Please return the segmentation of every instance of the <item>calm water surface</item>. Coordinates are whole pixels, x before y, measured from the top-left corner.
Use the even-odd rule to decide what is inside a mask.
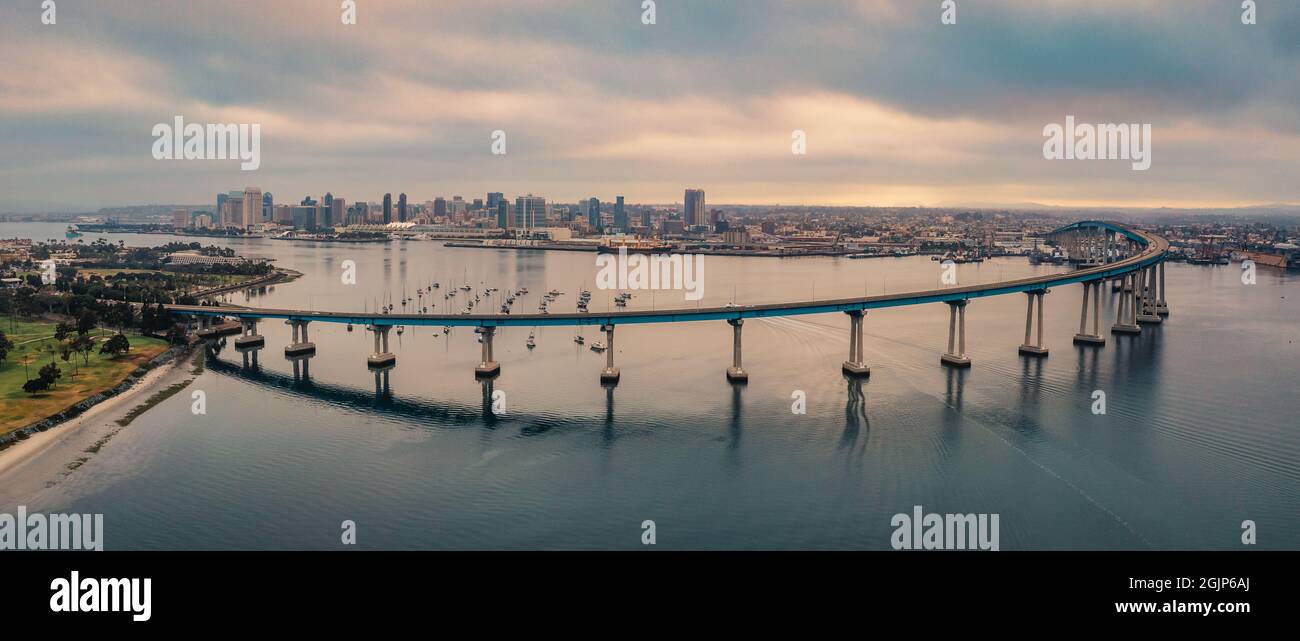
[[[357,522],[360,547],[411,549],[522,548],[639,548],[642,520],[656,521],[658,546],[673,548],[889,548],[890,517],[920,504],[929,512],[1000,513],[1001,549],[1239,549],[1241,521],[1256,520],[1261,548],[1300,548],[1300,402],[1295,394],[1300,373],[1300,277],[1260,269],[1257,285],[1241,285],[1238,267],[1168,266],[1170,318],[1136,337],[1109,337],[1104,349],[1077,349],[1070,340],[1077,328],[1081,288],[1060,287],[1047,296],[1047,360],[1021,358],[1025,296],[978,299],[967,308],[970,371],[950,371],[937,363],[946,341],[947,307],[940,304],[870,312],[865,327],[870,380],[851,383],[839,373],[848,348],[847,319],[841,314],[746,321],[743,340],[750,383],[738,389],[725,382],[732,330],[722,321],[621,327],[615,347],[623,381],[608,391],[596,380],[604,357],[573,343],[573,328],[538,328],[536,350],[526,350],[527,328],[505,328],[495,342],[503,374],[488,386],[473,379],[480,345],[467,327],[436,338],[430,328],[410,328],[392,341],[399,363],[380,387],[364,365],[371,338],[362,330],[318,323],[310,327],[319,351],[303,378],[282,355],[291,330],[275,321],[260,325],[268,344],[251,372],[230,346],[190,387],[207,392],[208,415],[191,416],[189,394],[176,395],[133,422],[66,479],[26,501],[33,509],[105,513],[107,546],[114,549],[337,549],[341,520]],[[514,309],[532,312],[542,291],[565,290],[552,311],[570,311],[579,288],[595,288],[591,254],[454,249],[433,241],[378,245],[313,245],[252,238],[222,243],[305,274],[293,283],[228,297],[237,304],[356,311],[436,282],[532,290]],[[860,295],[940,287],[938,265],[927,258],[853,260],[707,257],[704,306]],[[1001,258],[958,270],[961,284],[1020,277],[1058,269]],[[0,224],[0,237],[61,238],[62,225]],[[689,307],[680,292],[638,293],[629,308]],[[167,236],[107,235],[130,245],[162,244]],[[345,259],[357,262],[358,285],[342,286],[339,278]],[[1107,414],[1091,413],[1093,391],[1106,392]],[[489,411],[494,391],[505,392],[505,414]],[[791,413],[794,393],[807,395],[807,414]],[[608,307],[610,292],[594,291],[592,310]],[[1113,322],[1115,300],[1107,288],[1104,326]]]

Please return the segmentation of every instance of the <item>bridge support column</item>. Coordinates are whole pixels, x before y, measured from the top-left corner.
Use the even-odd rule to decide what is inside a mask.
[[[206,315],[199,316],[199,326],[196,332],[197,336],[201,339],[215,338],[217,334],[212,327],[213,323],[213,317]]]
[[[965,354],[965,308],[968,301],[964,300],[956,301],[946,301],[950,308],[950,328],[948,342],[948,351],[941,356],[941,364],[956,367],[970,367],[971,359]]]
[[[614,337],[614,330],[615,326],[612,324],[605,324],[602,328],[606,335],[606,366],[600,371],[600,383],[607,385],[616,385],[620,379],[620,371],[614,364],[614,354],[615,350]],[[739,341],[739,327],[737,329],[737,341]]]
[[[868,377],[871,369],[864,363],[863,348],[863,323],[866,312],[862,309],[845,312],[850,317],[850,343],[849,356],[842,366],[843,373],[849,376],[858,377]]]
[[[485,377],[494,377],[499,375],[501,368],[499,363],[494,361],[493,346],[493,340],[496,328],[493,326],[484,326],[481,334],[482,340],[481,361],[475,369],[475,376],[480,378]]]
[[[1019,353],[1023,355],[1043,357],[1048,355],[1048,349],[1043,346],[1043,331],[1044,301],[1046,290],[1027,291],[1027,311],[1024,343],[1019,348]],[[1037,302],[1037,327],[1036,342],[1030,343],[1033,324],[1033,315],[1036,300]]]
[[[292,342],[284,348],[286,357],[295,357],[313,354],[316,352],[316,346],[308,340],[308,325],[310,321],[289,319],[285,322],[291,326]]]
[[[1111,329],[1112,334],[1135,334],[1140,333],[1141,329],[1136,322],[1136,297],[1129,294],[1129,286],[1128,281],[1136,278],[1136,272],[1123,276],[1124,284],[1123,290],[1118,298],[1116,320]]]
[[[249,318],[241,319],[241,336],[235,340],[235,345],[237,350],[250,350],[261,349],[265,343],[265,338],[257,333],[257,319]]]
[[[392,328],[392,325],[373,325],[369,328],[374,334],[374,351],[367,359],[368,367],[372,369],[383,369],[395,366],[396,360],[395,354],[389,352],[388,335]]]
[[[727,369],[726,374],[727,380],[736,383],[744,383],[748,381],[748,373],[742,368],[742,333],[743,319],[730,319],[727,321],[733,328],[733,363],[731,367]]]
[[[1139,270],[1139,299],[1140,303],[1139,314],[1136,319],[1139,324],[1158,324],[1162,322],[1162,318],[1155,313],[1155,294],[1154,290],[1156,277],[1156,269],[1154,265]]]
[[[1157,315],[1162,316],[1169,316],[1169,309],[1166,299],[1166,284],[1165,273],[1166,261],[1161,261],[1158,265],[1158,295],[1155,308]]]
[[[1082,283],[1084,287],[1083,294],[1079,331],[1073,338],[1074,344],[1103,346],[1107,340],[1099,333],[1101,288],[1103,280]],[[1088,334],[1087,327],[1090,293],[1092,300],[1092,332]]]

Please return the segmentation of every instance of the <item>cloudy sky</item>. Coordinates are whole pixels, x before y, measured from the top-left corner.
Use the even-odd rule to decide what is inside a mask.
[[[706,188],[709,203],[944,205],[1033,202],[1062,205],[1225,206],[1300,201],[1300,1],[1258,0],[1258,25],[1242,25],[1240,0],[957,0],[957,25],[941,25],[940,0],[656,0],[656,24],[642,25],[642,0],[357,0],[357,25],[342,25],[340,0],[56,0],[57,24],[41,25],[41,0],[5,0],[0,18],[0,212],[154,203],[206,203],[216,192],[258,185],[283,202],[330,191],[351,200],[376,200],[387,190],[420,202],[435,196],[536,193],[561,202],[623,194],[632,202],[678,202],[685,187]],[[180,114],[189,122],[260,123],[261,169],[245,173],[235,161],[158,161],[151,156],[152,128]],[[1069,115],[1084,123],[1151,123],[1153,163],[1144,173],[1121,161],[1044,161],[1042,128]],[[491,155],[492,131],[506,131],[507,154]],[[807,132],[807,155],[790,153],[794,130]]]

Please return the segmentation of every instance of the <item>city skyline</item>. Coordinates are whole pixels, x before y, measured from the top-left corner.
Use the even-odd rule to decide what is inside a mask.
[[[42,25],[37,12],[11,6],[0,10],[6,57],[14,62],[0,93],[1,130],[12,143],[0,156],[6,199],[0,211],[77,211],[143,202],[197,202],[231,184],[274,184],[280,193],[313,193],[315,185],[347,183],[370,198],[399,183],[410,193],[488,193],[504,184],[560,202],[576,202],[595,193],[623,194],[629,203],[674,202],[683,185],[707,185],[714,203],[830,206],[971,206],[983,203],[1040,203],[1047,206],[1218,207],[1300,202],[1287,168],[1300,158],[1295,61],[1300,57],[1300,6],[1267,5],[1267,19],[1247,26],[1219,2],[1109,2],[1069,6],[1016,1],[962,6],[957,24],[941,25],[937,6],[872,0],[822,3],[814,10],[786,1],[659,6],[655,24],[642,24],[640,6],[581,2],[511,5],[500,3],[360,3],[357,25],[340,24],[338,8],[299,1],[266,6],[235,1],[180,7],[146,1],[112,8],[70,0],[60,3],[58,24]],[[180,115],[191,123],[260,123],[262,163],[257,171],[241,172],[237,161],[166,162],[149,156],[150,128]],[[1133,171],[1123,162],[1048,161],[1043,158],[1043,128],[1072,116],[1083,122],[1150,123],[1153,162],[1147,171]],[[505,132],[508,153],[492,154],[493,133]],[[806,135],[806,156],[790,152],[795,132]]]

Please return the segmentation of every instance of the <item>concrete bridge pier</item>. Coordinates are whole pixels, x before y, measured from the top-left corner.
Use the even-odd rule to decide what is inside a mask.
[[[1043,346],[1043,309],[1046,290],[1033,290],[1026,292],[1028,301],[1026,317],[1025,336],[1024,342],[1019,348],[1019,354],[1038,357],[1044,357],[1048,355],[1048,349]],[[1033,326],[1033,314],[1035,306],[1037,300],[1037,325],[1036,342],[1030,343]]]
[[[950,308],[950,324],[948,342],[948,351],[941,356],[941,364],[956,367],[970,367],[971,361],[965,352],[965,308],[968,301],[964,300],[955,301],[946,301]]]
[[[1125,281],[1124,290],[1118,298],[1116,320],[1111,329],[1112,334],[1139,334],[1141,330],[1136,321],[1136,296],[1130,295],[1128,281],[1136,278],[1136,273],[1131,273],[1122,277]]]
[[[1163,317],[1169,315],[1169,308],[1166,299],[1166,286],[1165,271],[1166,261],[1162,261],[1157,264],[1158,268],[1158,292],[1155,304],[1155,310],[1156,314]]]
[[[1100,346],[1105,345],[1106,339],[1099,333],[1101,288],[1103,281],[1083,282],[1084,286],[1079,331],[1073,338],[1074,345],[1093,345]],[[1088,333],[1087,329],[1089,312],[1089,300],[1091,296],[1092,302],[1092,332]]]
[[[606,366],[600,371],[600,382],[604,385],[616,385],[620,379],[620,370],[614,364],[614,355],[615,351],[614,336],[614,328],[616,327],[612,324],[605,324],[602,328],[606,335]]]
[[[205,339],[214,337],[214,333],[211,329],[211,325],[212,317],[205,315],[200,315],[197,319],[198,323],[195,334],[201,339]]]
[[[481,362],[475,369],[475,376],[480,378],[485,377],[493,377],[499,375],[501,369],[499,364],[493,360],[493,340],[496,328],[493,326],[485,326],[481,335],[482,339]]]
[[[308,340],[308,325],[311,321],[290,319],[285,322],[291,326],[292,340],[290,344],[285,346],[285,356],[290,358],[314,354],[316,351],[316,346]]]
[[[871,368],[865,364],[863,352],[863,322],[866,314],[865,310],[853,310],[845,312],[850,317],[850,342],[849,357],[842,365],[843,374],[853,377],[869,377]]]
[[[727,321],[733,328],[733,362],[732,367],[728,368],[726,372],[726,376],[728,380],[734,383],[746,383],[748,380],[748,375],[742,366],[742,333],[743,319],[730,319]],[[609,367],[612,367],[612,347],[610,353]]]
[[[1163,319],[1155,313],[1155,301],[1154,288],[1156,269],[1153,265],[1138,271],[1137,286],[1140,306],[1136,321],[1140,324],[1160,324]]]
[[[368,329],[374,333],[374,351],[367,359],[368,368],[375,369],[392,368],[396,363],[396,356],[389,351],[388,336],[392,325],[373,325]]]
[[[236,351],[261,349],[265,343],[265,338],[257,333],[257,319],[249,318],[241,319],[241,334],[235,341]]]

